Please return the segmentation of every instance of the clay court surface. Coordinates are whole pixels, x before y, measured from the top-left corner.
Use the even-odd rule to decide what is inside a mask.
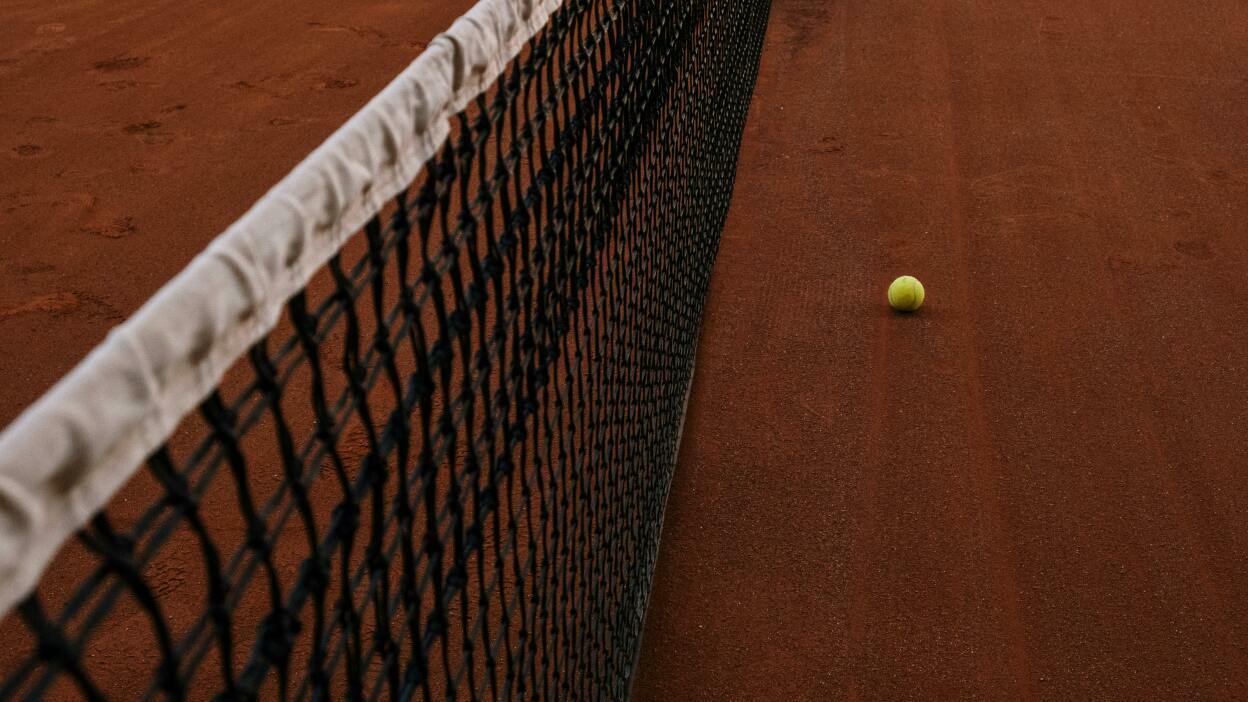
[[[712,287],[635,689],[637,699],[1233,699],[1248,696],[1248,480],[1244,479],[1248,326],[1248,7],[1239,2],[776,0],[729,219]],[[12,2],[0,9],[0,252],[0,425],[12,419],[393,76],[471,3],[297,2],[188,5],[180,2]],[[883,299],[888,281],[905,272],[924,280],[929,302],[916,316],[891,314]]]
[[[370,0],[187,3],[180,0],[39,1],[9,0],[0,7],[0,201],[0,363],[7,379],[0,400],[0,425],[6,425],[215,237],[403,69],[432,39],[472,5],[472,0],[383,2]]]
[[[670,500],[637,687],[638,699],[1241,699],[1248,695],[1248,499],[1244,347],[1248,346],[1248,5],[1238,2],[779,1],[774,4],[732,209],[712,284],[681,457]],[[928,305],[916,316],[891,315],[883,299],[889,280],[911,272],[928,286]]]

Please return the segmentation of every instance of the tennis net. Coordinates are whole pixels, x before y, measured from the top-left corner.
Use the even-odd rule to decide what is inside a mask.
[[[626,698],[632,677],[687,398],[708,279],[731,196],[736,160],[768,17],[768,0],[483,0],[387,88],[0,437],[0,637],[0,699],[403,699]]]

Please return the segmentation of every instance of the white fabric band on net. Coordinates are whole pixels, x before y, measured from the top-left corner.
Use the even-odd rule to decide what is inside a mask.
[[[112,330],[103,343],[0,435],[0,617],[32,589],[61,544],[100,509],[197,404],[210,394],[230,366],[275,325],[284,305],[386,202],[411,182],[448,137],[450,119],[489,87],[563,0],[482,0],[429,45],[411,65],[218,238],[125,323]]]

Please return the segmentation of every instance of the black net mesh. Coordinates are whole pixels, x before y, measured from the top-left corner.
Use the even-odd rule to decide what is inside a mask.
[[[108,507],[63,549],[36,591],[0,625],[0,698],[401,699],[623,698],[628,694],[684,411],[708,279],[731,194],[736,158],[768,15],[768,0],[569,0],[489,90],[456,119],[452,138],[415,183],[380,213],[292,300],[279,326],[243,358]]]

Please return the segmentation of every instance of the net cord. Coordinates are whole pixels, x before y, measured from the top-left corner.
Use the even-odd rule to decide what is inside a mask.
[[[363,108],[214,241],[126,322],[113,329],[99,346],[0,435],[0,617],[32,589],[62,544],[99,511],[186,415],[214,390],[228,368],[274,327],[285,304],[388,201],[407,186],[448,139],[451,118],[489,88],[502,71],[542,27],[564,0],[480,0]]]

